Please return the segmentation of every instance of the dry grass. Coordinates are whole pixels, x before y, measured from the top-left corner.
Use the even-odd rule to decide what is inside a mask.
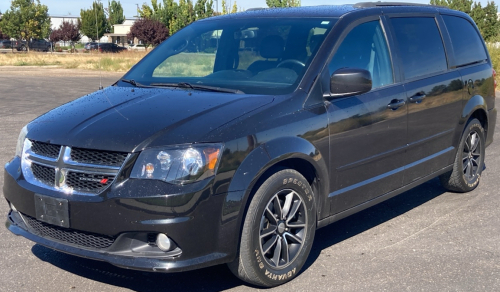
[[[125,51],[118,53],[99,53],[59,54],[51,54],[31,52],[27,53],[4,54],[0,54],[0,66],[56,66],[61,68],[74,69],[78,69],[99,70],[99,61],[103,71],[122,72],[126,72],[135,64],[144,57],[148,53],[137,51]]]

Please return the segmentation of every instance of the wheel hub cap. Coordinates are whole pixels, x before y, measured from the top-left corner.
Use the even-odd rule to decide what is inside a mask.
[[[279,224],[277,229],[279,234],[283,234],[283,233],[285,230],[285,224],[286,223],[283,222],[279,223]]]

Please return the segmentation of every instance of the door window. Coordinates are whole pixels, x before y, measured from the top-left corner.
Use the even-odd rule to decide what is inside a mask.
[[[376,88],[393,83],[393,76],[392,65],[385,36],[379,21],[371,21],[359,25],[350,31],[341,43],[329,65],[329,69],[330,75],[337,70],[341,68],[359,68],[367,70],[371,73],[372,79],[372,88]]]
[[[405,79],[409,79],[420,76],[444,71],[448,68],[442,39],[434,17],[415,17],[413,18],[391,18],[391,22],[394,28],[395,36],[398,43],[404,72]]]
[[[483,43],[481,38],[470,22],[460,17],[443,15],[443,19],[445,23],[452,42],[456,64],[458,66],[470,64],[487,59]]]

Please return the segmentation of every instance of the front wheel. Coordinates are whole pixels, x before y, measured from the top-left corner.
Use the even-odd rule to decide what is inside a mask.
[[[257,191],[251,201],[243,226],[238,257],[228,266],[236,276],[245,281],[259,286],[270,287],[282,284],[292,279],[297,275],[307,259],[313,243],[316,225],[315,199],[308,181],[296,170],[286,169],[275,173],[264,182]]]
[[[472,119],[467,125],[460,142],[453,166],[453,170],[440,176],[440,180],[443,186],[450,191],[461,192],[467,192],[476,188],[479,183],[482,171],[484,167],[485,151],[485,134],[484,129],[481,124],[477,119]]]

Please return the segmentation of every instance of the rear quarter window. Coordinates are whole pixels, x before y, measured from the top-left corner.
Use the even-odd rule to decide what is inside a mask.
[[[451,39],[455,58],[456,66],[461,66],[474,63],[481,61],[488,59],[487,58],[483,42],[477,31],[469,21],[460,17],[446,15],[442,15],[443,19]]]

